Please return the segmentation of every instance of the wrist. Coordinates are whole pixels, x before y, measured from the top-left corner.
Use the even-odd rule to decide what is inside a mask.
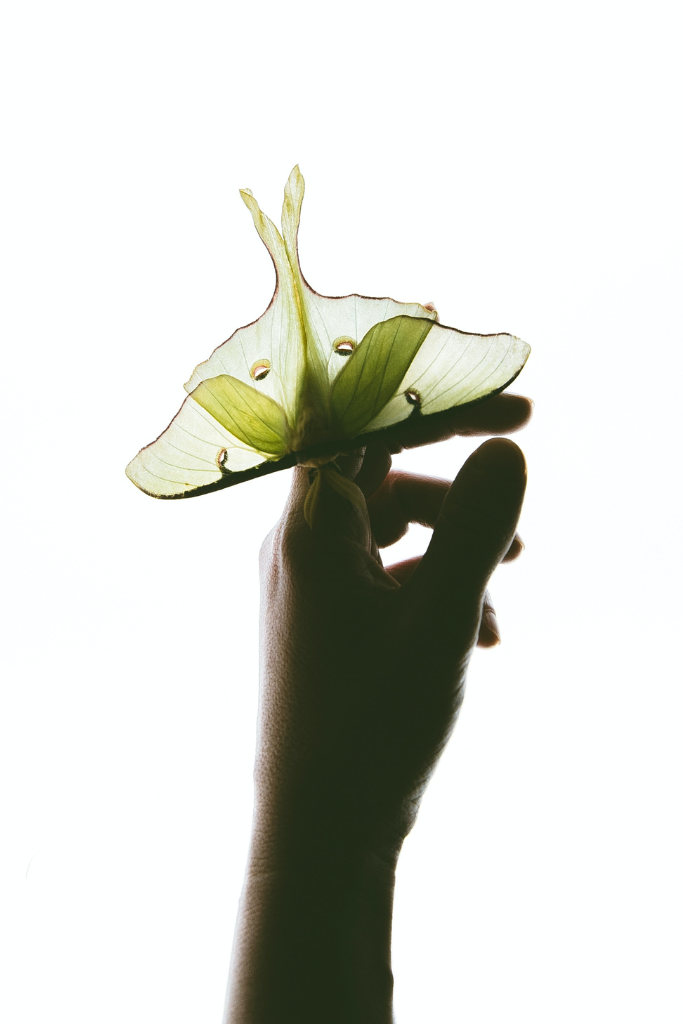
[[[256,837],[251,850],[240,907],[232,969],[228,1024],[271,1024],[319,1024],[346,1024],[351,1020],[360,1024],[388,1024],[392,1019],[393,980],[390,956],[394,869],[366,851],[353,856],[350,850],[290,849],[283,857]]]
[[[393,801],[370,799],[367,791],[357,785],[354,798],[337,796],[333,785],[317,786],[303,783],[293,792],[257,791],[249,863],[251,870],[264,872],[286,868],[290,873],[315,869],[333,873],[340,878],[356,878],[359,874],[393,879],[404,839],[414,823],[417,801]]]
[[[298,876],[313,878],[322,882],[327,878],[334,878],[338,886],[351,888],[369,882],[393,886],[400,847],[400,843],[389,841],[382,843],[375,836],[371,837],[345,828],[322,828],[318,822],[294,824],[270,821],[266,824],[256,824],[251,839],[246,872],[246,878],[270,877],[295,880]]]
[[[263,842],[255,837],[251,843],[245,876],[245,886],[251,886],[269,894],[295,890],[304,896],[308,890],[331,899],[335,895],[341,898],[373,898],[375,894],[389,893],[393,896],[397,859],[380,856],[375,850],[346,842],[332,847],[327,842],[313,841],[299,837],[295,841],[290,837],[286,843]]]

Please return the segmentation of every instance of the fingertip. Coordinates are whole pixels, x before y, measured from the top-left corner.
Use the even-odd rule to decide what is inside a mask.
[[[489,648],[499,645],[501,641],[500,631],[495,613],[492,608],[485,608],[482,617],[478,639],[478,646]]]
[[[475,452],[471,458],[473,464],[476,469],[487,474],[502,474],[511,476],[521,474],[526,478],[526,462],[523,452],[515,442],[507,438],[497,437],[484,442]]]
[[[365,449],[362,464],[355,478],[355,482],[363,492],[367,499],[378,490],[391,469],[392,462],[391,453],[387,445],[380,442],[375,442],[367,445]]]
[[[505,392],[498,396],[505,406],[509,417],[511,421],[511,429],[519,429],[526,425],[533,415],[535,404],[534,400],[526,396],[513,393]]]
[[[525,549],[525,544],[519,535],[515,534],[512,542],[507,552],[501,561],[505,562],[509,562],[518,558]]]
[[[524,428],[529,422],[533,414],[534,402],[527,396],[504,392],[484,399],[470,407],[465,406],[453,412],[458,412],[462,421],[460,428],[456,427],[456,432],[471,435],[494,434],[510,434]]]
[[[492,421],[492,426],[496,423],[495,432],[506,433],[512,433],[524,428],[528,424],[532,417],[534,409],[534,401],[527,396],[504,392],[482,403],[482,413],[486,413],[487,401],[491,403],[492,408],[488,411]]]

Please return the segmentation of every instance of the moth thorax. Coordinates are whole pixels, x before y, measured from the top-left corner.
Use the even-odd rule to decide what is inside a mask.
[[[323,414],[315,404],[304,404],[299,413],[293,432],[291,444],[291,451],[301,451],[330,440],[332,436]]]

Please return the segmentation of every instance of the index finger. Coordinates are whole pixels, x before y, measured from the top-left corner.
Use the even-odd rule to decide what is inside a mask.
[[[468,436],[495,435],[507,434],[517,431],[527,424],[532,415],[533,403],[528,397],[514,394],[502,393],[471,405],[458,407],[417,420],[406,421],[404,429],[396,428],[388,447],[393,455],[403,450],[445,440],[455,435]]]

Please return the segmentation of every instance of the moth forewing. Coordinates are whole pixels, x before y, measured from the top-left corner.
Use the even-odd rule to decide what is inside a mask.
[[[358,434],[370,424],[396,393],[407,371],[434,325],[431,320],[400,315],[374,325],[364,337],[333,383],[331,392],[332,428],[343,436]]]
[[[270,398],[236,378],[224,374],[200,383],[192,393],[192,398],[214,418],[223,427],[252,448],[269,456],[282,457],[289,449],[290,429],[283,409]]]

